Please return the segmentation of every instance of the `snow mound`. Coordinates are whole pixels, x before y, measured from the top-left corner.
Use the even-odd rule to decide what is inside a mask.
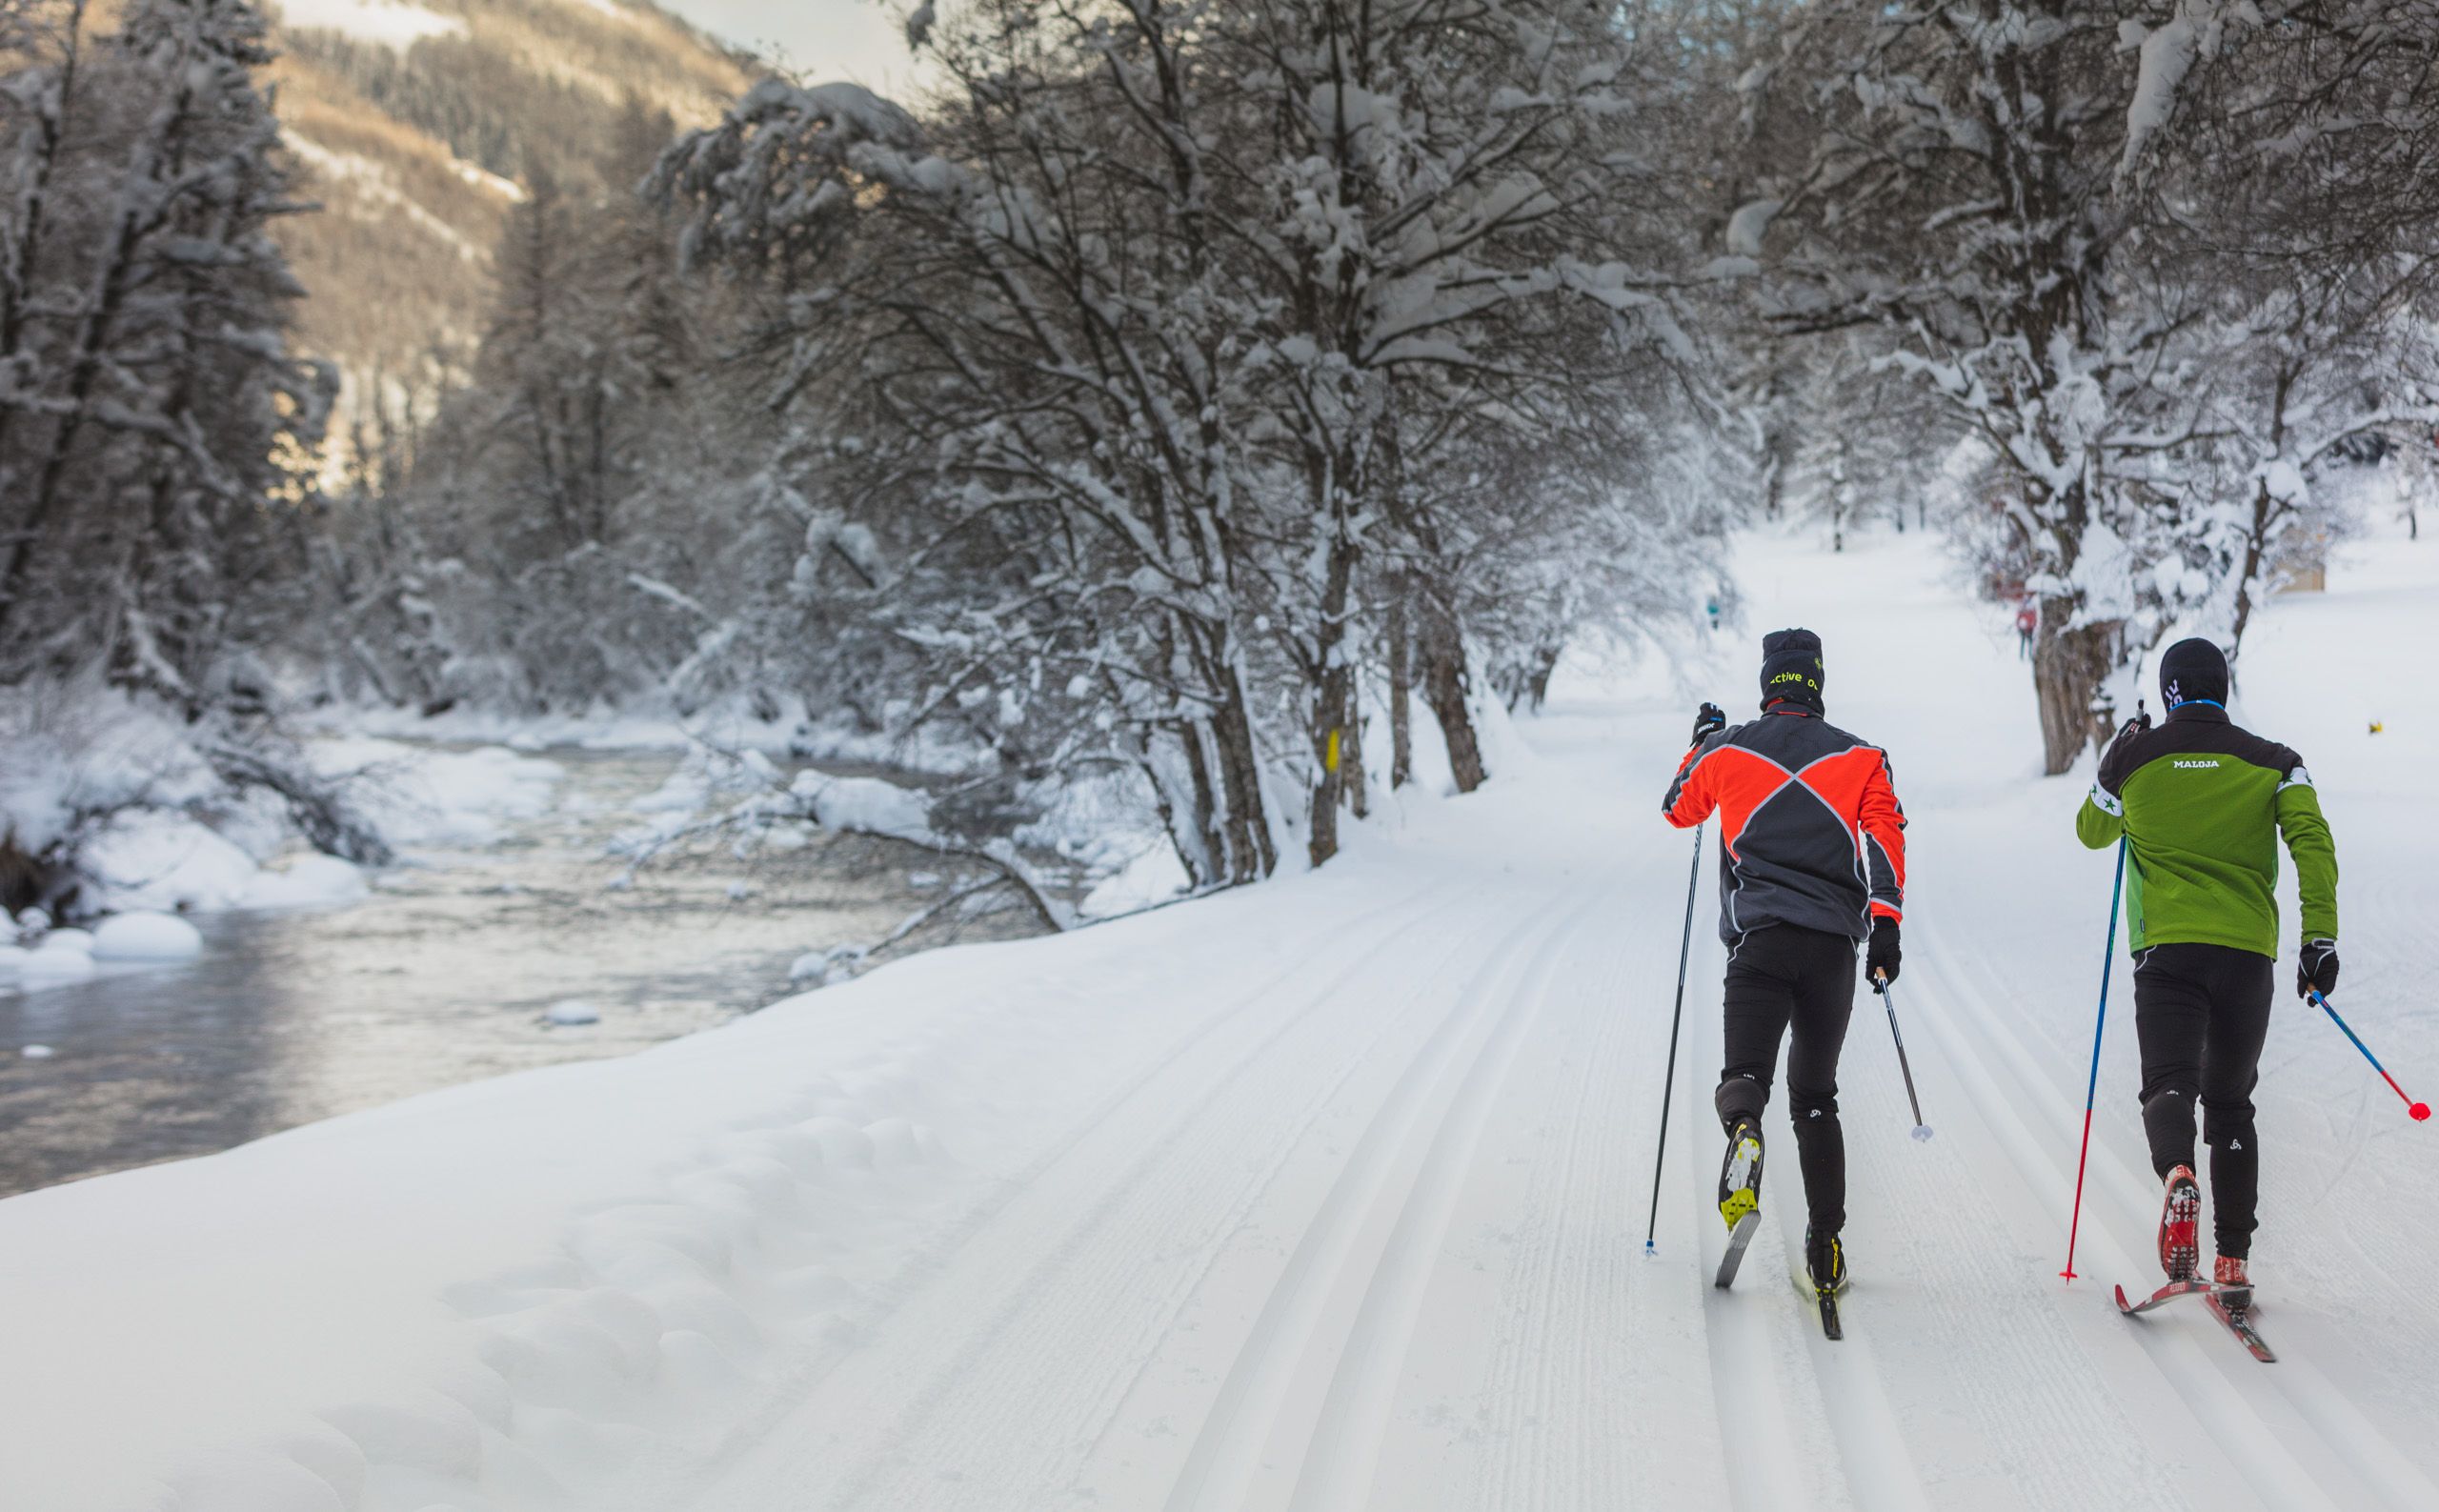
[[[91,978],[98,970],[89,951],[71,945],[55,945],[48,942],[30,953],[20,965],[18,975],[22,986],[32,988],[71,984]]]
[[[810,800],[817,822],[828,830],[859,832],[923,842],[933,839],[930,797],[920,791],[875,777],[843,777],[811,770],[798,774],[792,786],[797,796]]]
[[[557,763],[493,745],[463,752],[415,748],[397,742],[363,736],[316,741],[312,753],[314,769],[326,777],[353,779],[357,807],[393,848],[481,847],[499,841],[510,824],[537,817],[549,811],[566,770]]]
[[[594,1004],[580,1000],[569,999],[553,1003],[545,1010],[544,1017],[547,1022],[556,1026],[578,1026],[598,1023],[601,1014]]]
[[[202,953],[203,943],[200,932],[189,921],[164,913],[137,912],[115,916],[103,921],[93,933],[91,954],[99,960],[142,960],[152,961],[191,959]]]
[[[1148,844],[1130,861],[1094,887],[1081,903],[1079,911],[1087,918],[1111,918],[1179,897],[1190,890],[1191,880],[1173,846],[1163,843]]]
[[[781,777],[776,765],[758,751],[747,750],[735,755],[710,747],[696,746],[655,792],[636,800],[633,806],[637,812],[694,816],[716,798],[736,799],[779,787]]]
[[[84,867],[92,883],[93,900],[104,909],[124,912],[172,912],[242,907],[258,869],[255,858],[232,841],[188,815],[160,809],[131,809],[113,816],[83,850]]]
[[[370,886],[361,869],[346,861],[328,856],[311,855],[299,857],[283,870],[264,869],[250,880],[239,906],[255,909],[276,909],[340,906],[359,900],[369,894]]]

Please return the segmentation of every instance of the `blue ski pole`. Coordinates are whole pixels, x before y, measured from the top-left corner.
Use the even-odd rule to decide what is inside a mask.
[[[2429,1104],[2410,1099],[2376,1058],[2338,1014],[2327,998],[2316,989],[2308,993],[2309,999],[2323,1009],[2376,1071],[2408,1105],[2409,1116],[2417,1121],[2429,1119],[2431,1114]]]
[[[2061,1275],[2070,1281],[2077,1276],[2072,1264],[2079,1228],[2081,1200],[2084,1190],[2106,1012],[2106,1003],[2114,953],[2114,938],[2122,894],[2128,840],[2122,837],[2118,851],[2097,1015],[2073,1208],[2070,1220],[2070,1232],[2066,1266]]]

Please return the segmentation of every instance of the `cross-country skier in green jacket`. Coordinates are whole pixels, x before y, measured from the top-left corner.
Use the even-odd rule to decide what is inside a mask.
[[[2226,658],[2208,640],[2187,639],[2167,649],[2159,672],[2167,716],[2155,729],[2146,717],[2124,729],[2103,757],[2098,779],[2077,816],[2077,833],[2086,847],[2103,848],[2124,837],[2128,846],[2127,909],[2143,1079],[2141,1104],[2153,1164],[2166,1185],[2159,1253],[2171,1280],[2198,1277],[2200,1192],[2194,1174],[2197,1099],[2209,1159],[2217,1255],[2212,1280],[2231,1307],[2251,1300],[2247,1263],[2256,1221],[2259,1161],[2252,1096],[2270,1013],[2278,933],[2274,897],[2280,836],[2295,862],[2301,898],[2302,945],[2296,993],[2333,992],[2338,978],[2335,852],[2308,774],[2295,751],[2241,730],[2224,710],[2230,678]]]

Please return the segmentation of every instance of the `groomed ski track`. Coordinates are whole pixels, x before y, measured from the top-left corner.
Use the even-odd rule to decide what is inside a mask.
[[[1828,634],[1832,713],[1893,747],[1913,822],[1912,917],[1899,998],[1936,1140],[1916,1145],[1878,1002],[1859,1000],[1844,1063],[1855,1266],[1844,1343],[1826,1341],[1789,1285],[1804,1229],[1787,1126],[1775,1106],[1764,1226],[1733,1293],[1706,1285],[1723,1239],[1709,1201],[1720,1139],[1706,1101],[1720,1056],[1711,858],[1706,857],[1656,1256],[1642,1247],[1687,842],[1657,822],[1654,799],[1682,743],[1682,697],[1579,701],[1528,727],[1533,771],[1350,857],[1344,901],[1326,877],[1301,883],[1300,933],[1234,933],[1227,912],[1280,918],[1260,898],[1211,909],[1208,947],[1260,962],[1256,991],[1211,995],[1202,962],[1141,963],[1159,989],[1110,1011],[1168,1018],[1177,1029],[1018,1174],[923,1286],[687,1506],[705,1512],[806,1508],[1691,1508],[2439,1507],[2433,1411],[2411,1386],[2439,1314],[2403,1290],[2423,1223],[2430,1160],[2308,1020],[2283,1013],[2267,1071],[2263,1324],[2287,1355],[2274,1368],[2251,1361],[2198,1309],[2128,1323],[2107,1300],[2113,1280],[2150,1284],[2157,1196],[2138,1143],[2127,969],[2121,961],[2077,1283],[2059,1280],[2107,883],[2106,859],[2076,854],[2067,828],[2080,782],[2026,782],[2028,716],[2013,658],[1940,585],[1936,559],[1900,547],[1844,561],[1773,558],[1748,552],[1757,612]],[[2351,878],[2375,871],[2377,845],[2338,816]],[[2415,1162],[2370,1179],[2359,1156],[2374,1142]]]
[[[473,1086],[232,1153],[0,1203],[0,1250],[19,1279],[0,1298],[0,1507],[10,1512],[1215,1512],[2050,1509],[2439,1508],[2439,1300],[2427,1283],[2439,1206],[2434,1145],[2327,1023],[2282,995],[2264,1062],[2260,1322],[2282,1361],[2258,1364],[2197,1306],[2121,1319],[2109,1288],[2150,1289],[2157,1193],[2142,1150],[2127,964],[2115,970],[2078,1270],[2061,1280],[2110,871],[2069,829],[2088,775],[2041,781],[2026,677],[1998,614],[1966,604],[1937,552],[1910,539],[1834,555],[1764,538],[1741,554],[1748,622],[1689,688],[1655,669],[1605,685],[1586,676],[1495,751],[1499,780],[1469,798],[1407,800],[1322,871],[1052,939],[937,953],[633,1059]],[[1832,718],[1888,747],[1911,823],[1905,960],[1896,998],[1933,1140],[1918,1144],[1879,1001],[1859,994],[1841,1075],[1851,1174],[1845,1341],[1830,1343],[1792,1284],[1804,1225],[1791,1131],[1774,1099],[1762,1225],[1732,1292],[1709,1285],[1725,1235],[1710,1203],[1722,1141],[1708,1101],[1721,1056],[1713,833],[1706,837],[1655,1254],[1643,1247],[1690,843],[1656,812],[1699,695],[1746,709],[1759,633],[1798,621],[1824,634]],[[2318,600],[2281,602],[2247,643],[2244,717],[2305,751],[2345,864],[2345,1009],[2411,1089],[2439,1089],[2439,1018],[2424,981],[2439,939],[2429,733],[2363,734],[2429,650],[2428,547]],[[107,1300],[109,1330],[64,1303],[74,1285]],[[252,1342],[305,1318],[275,1360]]]

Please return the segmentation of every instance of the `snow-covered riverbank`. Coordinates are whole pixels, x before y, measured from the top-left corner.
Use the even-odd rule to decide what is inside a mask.
[[[171,897],[211,898],[214,875],[251,887],[321,868],[349,883],[315,907],[199,909],[180,917],[116,914],[92,931],[54,930],[21,959],[0,958],[0,1195],[223,1148],[289,1127],[503,1072],[620,1055],[728,1020],[787,991],[789,966],[806,952],[857,954],[956,892],[958,873],[927,854],[858,837],[808,831],[739,855],[729,845],[681,849],[636,872],[613,844],[666,814],[658,806],[683,764],[677,753],[558,750],[542,756],[354,740],[322,749],[335,770],[369,769],[379,781],[400,863],[375,872],[308,855],[250,875],[250,857],[224,867],[167,867],[148,884]],[[1030,931],[1027,916],[959,917],[954,910],[897,947]],[[194,946],[180,959],[131,958],[119,937],[148,918]]]
[[[1854,1179],[1848,1341],[1822,1341],[1783,1281],[1803,1225],[1791,1161],[1771,1166],[1763,1236],[1735,1293],[1710,1289],[1719,945],[1698,921],[1656,1261],[1640,1254],[1686,872],[1686,844],[1654,812],[1687,718],[1663,679],[1576,688],[1524,733],[1533,752],[1476,797],[1407,802],[1322,872],[1051,939],[935,952],[639,1056],[469,1085],[185,1163],[0,1201],[0,1462],[6,1508],[770,1512],[770,1508],[1718,1507],[2014,1508],[2439,1506],[2439,1415],[2414,1382],[2439,1341],[2439,1306],[2416,1299],[2439,1183],[2429,1139],[2326,1022],[2282,1005],[2264,1062],[2263,1320],[2286,1359],[2265,1370],[2197,1319],[2118,1320],[2099,1285],[2058,1283],[2109,874],[2069,830],[2086,775],[2042,781],[2025,674],[1997,615],[1958,601],[1935,551],[1914,540],[1830,556],[1758,543],[1743,562],[1753,633],[1802,620],[1826,636],[1831,716],[1891,748],[1913,851],[1902,1009],[1934,1142],[1916,1145],[1884,1026],[1859,1010],[1843,1075]],[[2409,1087],[2439,1085],[2439,1019],[2425,978],[2439,889],[2425,864],[2439,734],[2410,701],[2439,579],[2431,548],[2385,540],[2341,563],[2327,597],[2282,600],[2247,644],[2239,713],[2310,760],[2343,858],[2348,1010]],[[2157,1200],[2141,1151],[2130,1021],[2119,1002],[2106,1034],[2081,1266],[2097,1280],[2143,1279]],[[1708,692],[1746,704],[1752,651],[1735,644]]]

